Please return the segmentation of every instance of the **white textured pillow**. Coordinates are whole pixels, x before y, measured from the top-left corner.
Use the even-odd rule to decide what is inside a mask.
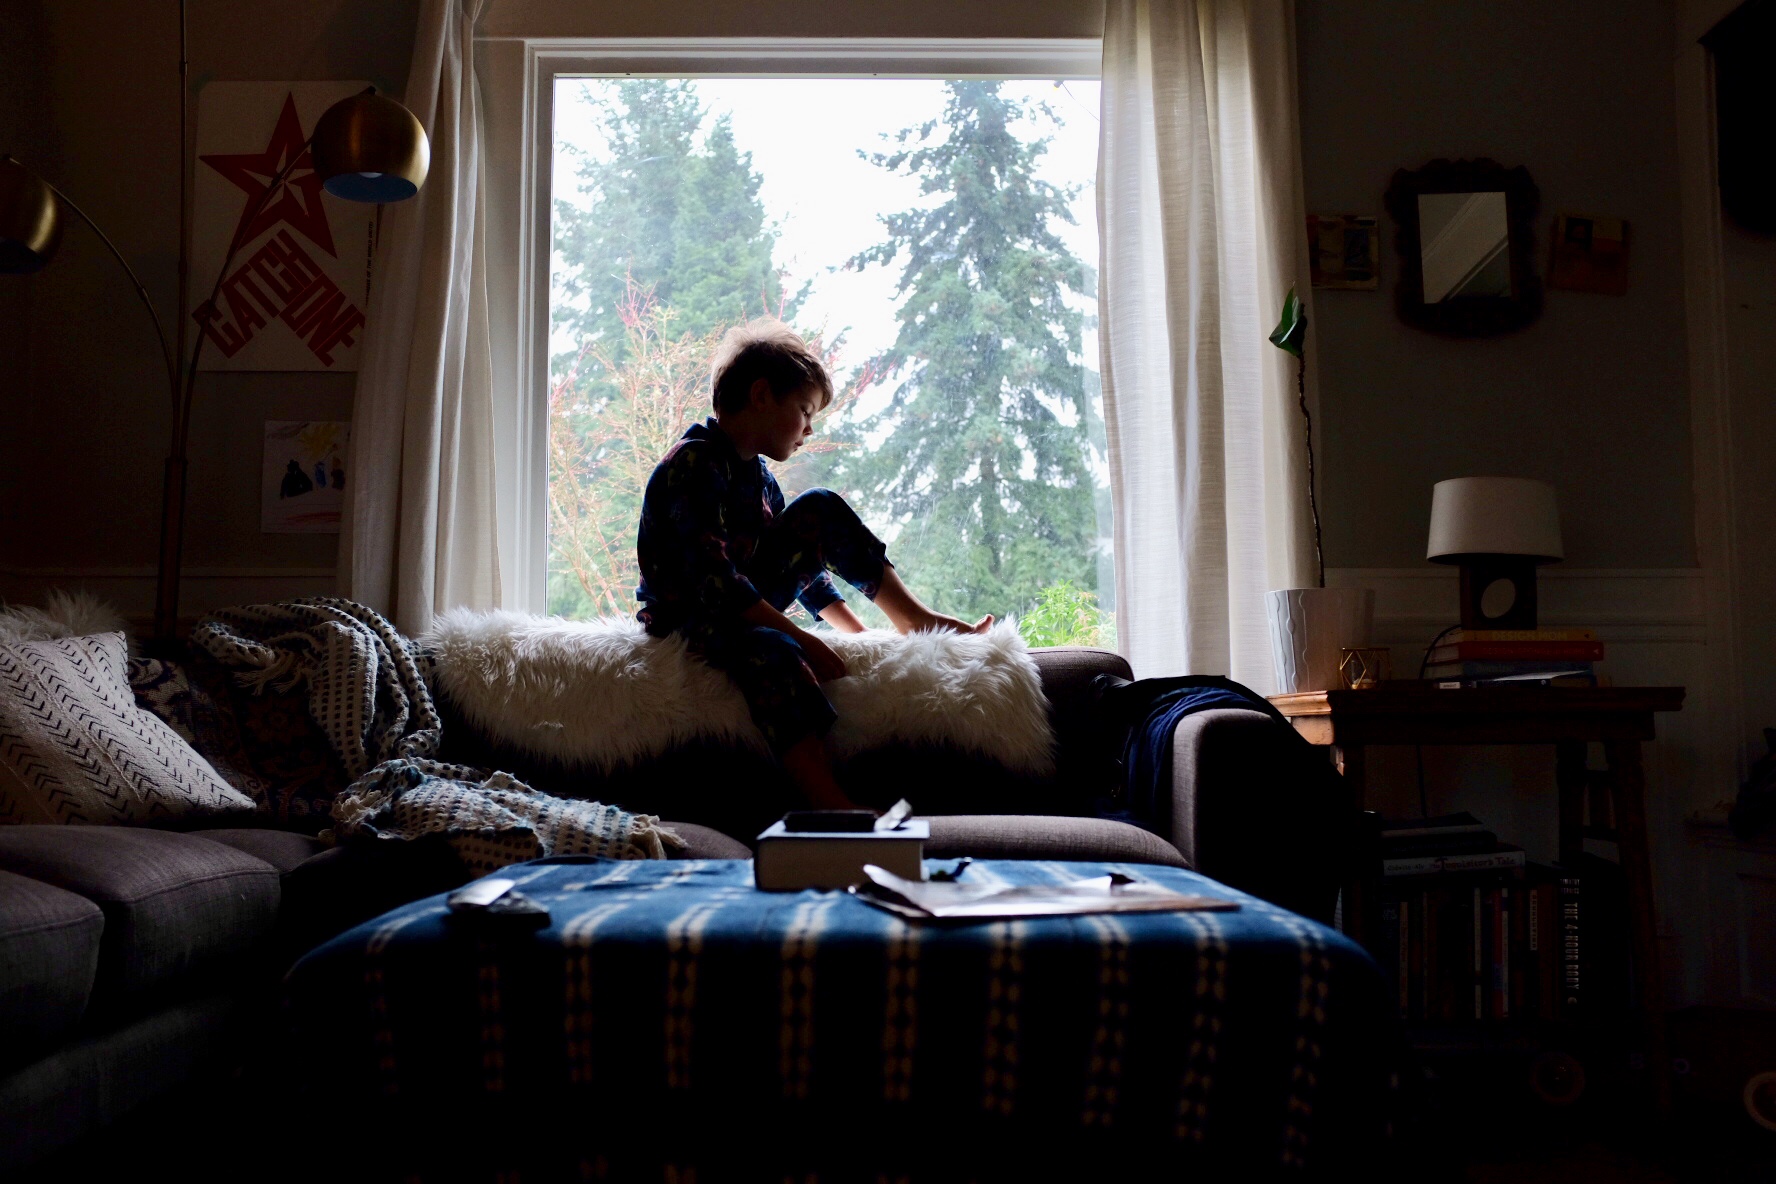
[[[196,815],[252,812],[255,804],[220,778],[205,760],[158,717],[137,707],[127,679],[127,646],[120,632],[0,645],[0,823],[139,824]]]
[[[633,619],[611,618],[580,622],[497,611],[455,609],[440,615],[420,645],[431,652],[438,688],[468,721],[492,739],[528,754],[610,770],[622,764],[648,759],[689,741],[712,740],[764,750],[765,745],[733,681],[689,652],[682,637],[650,638]],[[841,760],[893,741],[950,746],[987,757],[1017,772],[1040,776],[1053,773],[1054,743],[1038,669],[1014,627],[1001,621],[984,637],[949,633],[822,635],[848,666],[849,676],[823,685],[839,716],[827,740],[833,755]]]

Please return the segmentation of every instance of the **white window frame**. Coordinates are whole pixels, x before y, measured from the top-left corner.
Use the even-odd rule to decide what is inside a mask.
[[[493,37],[477,40],[477,61],[485,130],[482,189],[489,267],[499,545],[505,608],[534,613],[546,612],[548,540],[547,463],[553,140],[553,104],[556,80],[562,76],[651,77],[1012,78],[1097,79],[1101,72],[1101,40],[1094,38],[962,39],[876,38],[564,39]]]

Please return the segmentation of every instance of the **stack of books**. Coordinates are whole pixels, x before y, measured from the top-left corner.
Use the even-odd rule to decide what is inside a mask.
[[[1443,686],[1526,684],[1596,686],[1595,663],[1604,660],[1604,646],[1590,629],[1455,630],[1431,651],[1425,677]]]
[[[1378,926],[1374,954],[1391,980],[1403,1019],[1424,1024],[1505,1024],[1529,1020],[1568,1021],[1580,1019],[1583,916],[1579,877],[1571,871],[1528,863],[1521,849],[1503,843],[1477,819],[1467,813],[1384,824]]]

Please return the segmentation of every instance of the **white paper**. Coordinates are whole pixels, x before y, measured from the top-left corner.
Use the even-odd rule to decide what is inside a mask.
[[[934,881],[922,882],[905,879],[872,864],[863,869],[871,884],[856,891],[858,896],[873,905],[912,919],[955,920],[982,920],[1107,913],[1238,910],[1239,902],[1201,895],[1186,895],[1147,881],[1118,881],[1109,875],[1059,884],[1033,885],[992,885]]]

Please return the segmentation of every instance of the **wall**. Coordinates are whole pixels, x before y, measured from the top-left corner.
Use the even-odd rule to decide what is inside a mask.
[[[81,227],[71,228],[53,268],[0,288],[0,411],[8,439],[30,442],[0,466],[0,502],[8,519],[0,538],[0,600],[35,601],[49,586],[90,586],[140,617],[151,608],[161,467],[170,422],[150,324],[100,245]],[[137,268],[168,325],[175,318],[178,198],[177,5],[171,1],[16,0],[0,7],[0,148],[12,145],[83,204]],[[259,424],[267,418],[348,418],[353,380],[349,374],[217,374],[202,375],[193,418],[183,609],[188,616],[216,605],[331,590],[335,537],[264,535],[258,531]],[[803,0],[766,7],[713,0],[675,5],[588,4],[577,0],[498,0],[487,14],[490,33],[543,29],[556,35],[1096,36],[1102,25],[1102,5],[1061,0],[845,5]],[[366,78],[400,94],[412,46],[418,0],[272,0],[250,4],[194,0],[189,11],[192,90],[211,80]]]
[[[7,525],[0,537],[0,598],[32,601],[45,586],[88,585],[139,616],[150,608],[159,516],[160,473],[171,427],[166,384],[150,322],[115,263],[83,225],[69,225],[54,265],[29,279],[9,281],[0,303],[7,367],[0,374],[0,413],[11,441],[0,490]],[[178,5],[170,0],[130,4],[13,0],[0,20],[0,144],[14,144],[104,227],[141,276],[171,334],[177,298],[178,204]],[[264,535],[258,531],[261,421],[272,418],[349,418],[354,376],[346,374],[201,374],[193,416],[184,608],[188,614],[223,603],[331,589],[335,536]],[[189,14],[192,95],[207,81],[364,78],[399,93],[411,51],[417,0],[356,4],[343,0],[278,0],[248,5],[195,0]],[[214,277],[192,277],[195,289]]]
[[[611,37],[974,37],[1098,37],[1103,29],[1103,0],[902,0],[893,4],[856,0],[783,0],[767,5],[734,0],[706,0],[669,4],[627,4],[581,0],[492,0],[481,26],[486,36]]]
[[[1733,845],[1719,822],[1735,790],[1741,724],[1776,723],[1776,558],[1765,543],[1776,520],[1775,336],[1770,321],[1776,245],[1712,223],[1713,179],[1688,177],[1709,135],[1698,65],[1694,40],[1732,6],[1731,0],[1685,0],[1681,14],[1662,2],[1453,5],[1373,3],[1361,7],[1299,0],[1305,186],[1310,211],[1379,213],[1392,170],[1440,157],[1486,156],[1527,168],[1542,190],[1536,261],[1544,269],[1551,216],[1563,211],[1621,215],[1632,223],[1631,288],[1624,298],[1549,291],[1543,319],[1520,333],[1487,341],[1450,341],[1411,331],[1394,317],[1391,288],[1399,270],[1388,229],[1378,293],[1317,291],[1328,559],[1333,583],[1377,589],[1377,642],[1393,647],[1397,673],[1410,673],[1430,636],[1454,618],[1454,577],[1422,560],[1431,484],[1442,477],[1489,471],[1543,477],[1560,488],[1567,549],[1566,562],[1542,570],[1543,622],[1596,627],[1610,649],[1605,669],[1619,685],[1680,685],[1688,690],[1683,712],[1657,720],[1658,741],[1647,748],[1649,805],[1669,1002],[1768,1003],[1751,970],[1776,956],[1761,902],[1776,899],[1772,858]],[[1425,804],[1431,812],[1471,809],[1539,859],[1554,855],[1551,749],[1431,749],[1424,750]],[[1372,806],[1393,814],[1417,813],[1419,771],[1412,749],[1382,749],[1371,757]],[[1723,341],[1720,377],[1685,346]],[[1737,544],[1719,544],[1714,527],[1724,517]]]
[[[1444,477],[1484,474],[1533,476],[1554,482],[1560,492],[1568,566],[1651,568],[1693,564],[1679,218],[1670,55],[1671,12],[1660,0],[1443,4],[1380,0],[1358,6],[1323,0],[1301,0],[1298,7],[1305,190],[1309,211],[1379,214],[1385,222],[1380,290],[1315,292],[1323,421],[1327,563],[1346,567],[1397,568],[1423,563],[1431,485]],[[1514,334],[1486,340],[1449,340],[1408,328],[1394,314],[1392,288],[1400,270],[1382,200],[1394,171],[1440,158],[1486,157],[1528,170],[1543,199],[1535,224],[1537,269],[1544,271],[1551,219],[1558,211],[1619,215],[1632,223],[1631,287],[1624,298],[1549,291],[1541,320]]]
[[[1737,492],[1735,522],[1738,566],[1739,646],[1748,732],[1776,724],[1776,554],[1776,402],[1776,237],[1754,234],[1726,221],[1722,236],[1726,317],[1729,405],[1733,428],[1733,477]],[[1751,739],[1758,753],[1765,751],[1761,734]]]
[[[1728,577],[1717,582],[1717,612],[1732,662],[1722,662],[1731,701],[1723,719],[1721,746],[1745,762],[1767,750],[1761,728],[1776,724],[1776,579],[1776,554],[1767,543],[1776,525],[1776,455],[1768,445],[1776,435],[1776,332],[1770,324],[1772,283],[1776,280],[1776,237],[1750,234],[1725,218],[1716,194],[1712,160],[1686,163],[1686,228],[1693,242],[1687,255],[1693,316],[1693,371],[1698,410],[1699,441],[1711,445],[1712,484],[1698,481],[1699,539],[1723,559],[1710,562]],[[1704,813],[1687,829],[1708,930],[1704,954],[1710,997],[1745,1005],[1776,1005],[1776,934],[1769,921],[1776,904],[1776,836],[1740,842],[1721,825],[1722,807]],[[1712,148],[1709,103],[1713,98],[1705,56],[1695,42],[1738,6],[1735,0],[1681,0],[1678,25],[1679,96],[1681,128]]]
[[[1439,156],[1486,155],[1528,167],[1543,191],[1540,252],[1554,210],[1620,213],[1634,224],[1633,287],[1623,299],[1550,292],[1542,322],[1509,338],[1452,343],[1405,328],[1392,314],[1392,241],[1383,254],[1383,291],[1317,293],[1328,561],[1335,566],[1396,568],[1420,563],[1431,482],[1465,472],[1510,471],[1554,479],[1562,492],[1570,567],[1659,567],[1692,564],[1678,264],[1669,69],[1670,14],[1662,3],[1430,5],[1394,0],[1361,8],[1304,0],[1299,7],[1305,171],[1310,209],[1378,212],[1391,171]],[[159,467],[167,421],[147,322],[85,228],[74,228],[55,267],[30,281],[25,315],[3,318],[31,347],[5,381],[10,424],[35,445],[4,478],[19,521],[0,555],[0,592],[18,595],[21,572],[152,565]],[[21,144],[103,224],[135,263],[170,322],[176,250],[176,8],[174,4],[11,4],[0,139]],[[257,529],[257,425],[262,418],[347,415],[352,377],[320,374],[205,374],[194,419],[189,567],[322,573],[333,563],[332,538],[261,535]],[[1092,35],[1102,23],[1097,5],[778,5],[597,6],[553,0],[497,0],[487,20],[491,32],[543,26],[556,33],[648,35],[799,32],[805,35]],[[416,0],[233,5],[201,0],[191,8],[193,80],[364,76],[399,91],[410,49]]]

